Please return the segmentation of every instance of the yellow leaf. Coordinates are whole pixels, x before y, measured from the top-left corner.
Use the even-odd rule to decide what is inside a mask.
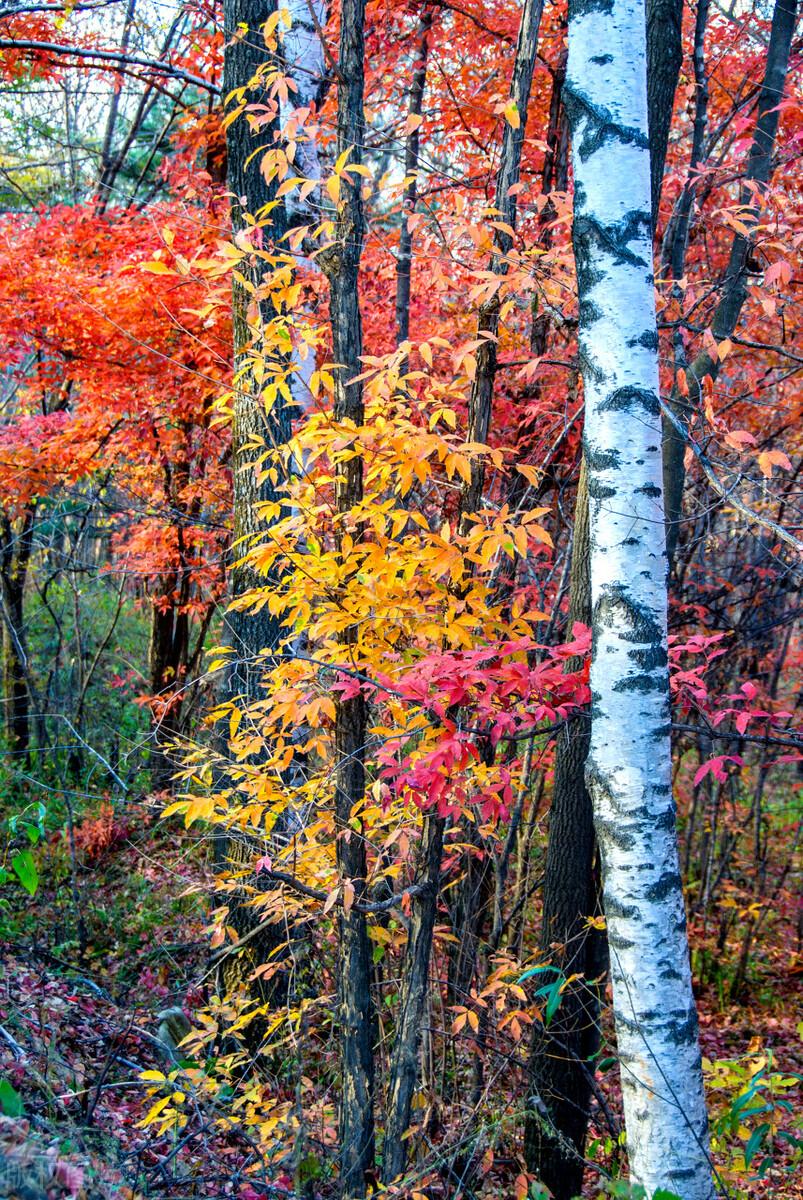
[[[536,486],[539,481],[539,470],[533,466],[521,464],[517,464],[515,469],[525,477],[525,478],[531,485]]]
[[[185,814],[185,828],[188,828],[195,820],[202,819],[208,819],[212,814],[214,810],[214,798],[203,796],[197,796],[190,801]]]
[[[331,176],[326,182],[326,190],[333,204],[337,204],[340,193],[340,180],[338,176]]]
[[[141,268],[147,272],[159,275],[175,275],[178,273],[164,263],[158,260],[154,260],[140,264]]]
[[[138,1124],[139,1127],[144,1127],[156,1120],[165,1107],[172,1101],[169,1096],[158,1099],[149,1110],[143,1119]]]
[[[520,116],[516,102],[511,99],[506,105],[504,111],[505,118],[512,128],[515,130],[519,128],[521,124]]]
[[[551,536],[548,531],[539,525],[531,523],[527,525],[527,532],[529,536],[542,543],[550,547],[554,544]]]

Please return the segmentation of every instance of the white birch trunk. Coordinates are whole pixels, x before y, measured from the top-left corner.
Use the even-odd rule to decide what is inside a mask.
[[[580,342],[585,391],[585,441],[590,509],[593,624],[591,748],[586,772],[601,853],[615,1015],[631,1175],[651,1195],[661,1187],[686,1200],[709,1200],[714,1196],[695,1006],[692,991],[671,782],[670,720],[666,628],[667,597],[657,339],[653,285],[649,143],[647,132],[645,0],[574,0],[570,5],[566,106],[572,130],[575,189],[574,236],[580,303]]]
[[[282,126],[286,125],[295,110],[308,108],[318,100],[325,72],[325,58],[322,37],[327,17],[325,0],[288,0],[285,5],[291,20],[290,28],[284,32],[282,46],[285,73],[295,85],[295,90],[290,90],[287,102],[281,106]],[[292,171],[306,180],[321,181],[321,168],[317,141],[312,130],[297,141]],[[296,369],[291,379],[291,389],[297,412],[307,414],[310,407],[310,380],[315,368],[315,354],[309,351],[304,359],[296,351],[294,359]],[[299,201],[298,192],[288,193],[286,200],[289,223],[295,225],[315,222],[320,216],[320,202],[315,191],[303,203]],[[299,257],[298,265],[306,269],[312,264],[307,257]]]
[[[287,103],[280,108],[283,126],[295,110],[308,108],[319,96],[325,71],[324,49],[321,35],[326,23],[326,4],[319,0],[287,0],[285,5],[291,20],[291,26],[283,35],[282,49],[286,75],[295,83],[295,91],[289,91]],[[295,173],[307,179],[320,180],[321,172],[317,143],[314,137],[305,137],[298,142],[294,159]],[[287,198],[288,209],[291,219],[303,210],[299,208],[296,193],[291,192]]]

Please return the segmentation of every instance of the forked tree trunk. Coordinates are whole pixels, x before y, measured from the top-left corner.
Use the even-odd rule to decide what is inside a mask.
[[[575,182],[574,239],[580,306],[580,342],[585,390],[585,451],[588,471],[593,646],[591,676],[593,703],[587,778],[601,853],[617,1039],[631,1174],[651,1194],[660,1187],[675,1192],[685,1200],[712,1200],[713,1190],[696,1012],[692,990],[672,791],[666,620],[666,558],[663,519],[657,334],[653,290],[650,161],[647,126],[645,0],[574,1],[570,6],[566,104],[572,131]]]

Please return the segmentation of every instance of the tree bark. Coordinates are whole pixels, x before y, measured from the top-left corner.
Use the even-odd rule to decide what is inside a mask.
[[[528,1106],[525,1124],[525,1154],[528,1167],[550,1190],[555,1200],[570,1200],[582,1191],[585,1140],[589,1116],[594,1055],[599,1043],[599,987],[595,982],[606,970],[605,935],[587,924],[599,911],[599,880],[594,868],[596,849],[591,801],[584,779],[590,736],[589,724],[585,714],[564,729],[557,742],[544,883],[544,897],[540,945],[542,958],[550,962],[556,973],[543,979],[546,984],[578,974],[581,978],[566,986],[558,1010],[548,1025],[538,1022],[533,1031],[528,1084]],[[570,629],[576,621],[591,626],[587,473],[583,459],[576,500],[568,623]],[[578,670],[582,663],[571,659],[566,669]]]
[[[408,220],[415,212],[417,199],[420,131],[416,124],[406,137],[404,177],[408,180],[404,188],[401,217],[402,221],[397,262],[395,307],[396,329],[396,344],[401,345],[409,336],[412,254],[412,231]],[[421,118],[426,81],[430,34],[434,15],[432,7],[425,6],[420,15],[416,35],[417,53],[410,89],[408,118]]]
[[[289,0],[287,7],[291,21],[291,27],[284,33],[281,48],[282,67],[285,74],[292,79],[295,89],[282,104],[282,122],[284,126],[294,110],[309,108],[312,104],[319,104],[324,86],[324,49],[321,32],[326,23],[326,6],[323,0]],[[295,141],[294,171],[307,180],[320,178],[320,165],[317,140],[306,133]],[[292,191],[287,198],[288,224],[302,223],[307,215],[307,209],[298,203]]]
[[[647,77],[648,121],[651,162],[651,206],[653,231],[657,223],[661,189],[676,89],[683,56],[682,41],[683,0],[646,0],[647,37]]]
[[[505,120],[495,195],[495,205],[500,223],[515,227],[517,206],[516,193],[511,191],[519,181],[522,149],[526,132],[528,107],[537,47],[543,0],[525,0],[519,31],[509,97],[518,112],[518,127]],[[476,353],[476,371],[470,393],[468,411],[468,441],[482,443],[486,442],[490,425],[493,395],[497,365],[497,345],[500,304],[498,290],[491,299],[480,307],[476,336],[483,341]],[[484,479],[484,459],[476,457],[471,460],[470,479],[461,490],[459,529],[462,535],[467,533],[473,516],[481,502]],[[497,229],[495,233],[496,250],[491,263],[491,270],[503,275],[507,273],[506,256],[514,244],[511,234]]]
[[[543,6],[542,0],[525,0],[519,30],[509,95],[518,113],[518,128],[505,121],[495,193],[495,205],[500,222],[515,228],[517,206],[516,193],[510,191],[519,180],[522,149],[526,132],[529,100]],[[459,943],[449,952],[449,1002],[463,1003],[473,977],[476,959],[476,942],[485,920],[493,885],[487,861],[469,852],[463,856],[464,874],[457,900],[459,919]],[[476,335],[483,340],[476,353],[477,366],[469,397],[467,442],[485,443],[490,429],[497,364],[497,343],[500,304],[497,292],[492,299],[480,307]],[[484,460],[475,456],[470,462],[470,478],[461,485],[456,526],[463,537],[468,533],[481,502],[484,482]],[[496,229],[495,248],[489,268],[501,275],[508,273],[506,257],[512,246],[512,235]],[[466,842],[476,839],[476,829],[473,824],[466,831]]]
[[[261,386],[253,369],[262,354],[262,332],[273,313],[269,303],[253,299],[241,282],[233,281],[233,321],[235,386],[232,430],[233,546],[228,589],[233,600],[254,589],[271,585],[271,580],[258,575],[242,556],[265,528],[259,514],[259,505],[277,501],[280,480],[275,484],[267,478],[260,480],[253,465],[254,446],[263,443],[266,449],[280,446],[289,439],[291,431],[289,407],[280,395],[267,414],[261,398]],[[254,77],[270,56],[260,31],[276,8],[276,0],[224,0],[224,94],[246,87],[249,103],[270,104],[270,100]],[[253,138],[247,121],[242,115],[227,127],[227,166],[233,232],[247,228],[246,213],[258,220],[266,205],[274,201],[276,186],[266,182],[260,168],[259,146],[270,140],[270,130],[277,130],[278,120],[261,129],[258,142]],[[265,605],[257,613],[229,610],[226,615],[227,633],[235,652],[226,683],[227,699],[241,697],[244,704],[257,698],[264,665],[259,663],[259,653],[273,649],[279,641],[281,626]],[[254,257],[248,267],[249,282],[258,290],[270,269],[263,259]],[[284,232],[281,205],[271,211],[270,237],[277,242]]]
[[[268,413],[263,401],[259,367],[264,357],[264,330],[274,314],[271,303],[259,295],[271,268],[255,254],[240,267],[254,291],[235,278],[232,286],[234,373],[236,381],[233,400],[232,439],[233,526],[229,584],[229,597],[234,602],[254,590],[275,587],[277,578],[259,575],[243,557],[265,531],[259,506],[277,500],[282,480],[260,479],[253,463],[259,445],[269,449],[285,444],[291,433],[291,408],[279,394]],[[261,927],[242,952],[222,958],[219,970],[222,992],[242,990],[261,1004],[281,997],[281,977],[253,980],[253,968],[268,961],[287,938],[285,923],[265,924],[256,908],[247,902],[260,885],[249,869],[259,847],[245,835],[222,836],[216,839],[215,854],[218,865],[243,874],[242,884],[229,894],[229,922],[241,939]],[[265,604],[258,612],[229,608],[225,616],[225,637],[232,650],[222,684],[220,700],[246,708],[262,695],[261,683],[282,633],[281,624]],[[259,82],[258,72],[270,57],[261,29],[276,8],[275,0],[224,0],[224,95],[243,88],[248,103],[270,106],[273,102]],[[247,214],[260,222],[275,196],[276,186],[262,175],[259,147],[270,142],[279,125],[278,113],[255,139],[243,114],[228,125],[226,135],[227,178],[231,202],[231,224],[235,234],[248,227]],[[279,204],[270,211],[269,237],[277,242],[285,231],[284,206]],[[262,1038],[263,1024],[256,1020],[246,1030],[252,1050]],[[225,748],[227,722],[222,720],[220,736]]]
[[[385,1132],[382,1178],[383,1183],[389,1184],[403,1174],[406,1165],[408,1141],[404,1137],[409,1127],[412,1100],[418,1078],[422,1025],[429,985],[429,971],[433,934],[438,902],[445,821],[437,816],[424,818],[419,859],[425,890],[416,897],[411,918],[401,986],[400,1009],[390,1065],[388,1100],[388,1119]]]
[[[745,175],[746,181],[759,185],[759,193],[770,181],[779,117],[779,105],[783,97],[796,18],[797,0],[777,0],[774,9],[763,84],[759,97],[757,120]],[[704,349],[685,370],[690,396],[683,398],[675,385],[668,406],[669,414],[664,420],[664,465],[663,472],[667,528],[667,550],[671,566],[677,546],[685,477],[684,459],[691,416],[700,403],[704,377],[716,378],[722,363]],[[760,211],[754,191],[743,186],[741,200],[748,213],[741,219],[749,232],[734,234],[728,265],[720,287],[721,294],[711,322],[711,333],[717,343],[731,336],[737,326],[747,294],[747,270],[754,241],[752,227],[759,221]]]
[[[341,1195],[345,1200],[363,1197],[374,1162],[374,1049],[376,1038],[376,1019],[371,990],[371,952],[365,915],[353,906],[340,913],[339,964],[339,1006],[342,1072],[340,1105]],[[333,247],[321,262],[329,279],[335,386],[334,418],[361,427],[364,417],[362,383],[355,378],[361,373],[362,327],[358,291],[364,224],[360,176],[342,180]],[[362,821],[358,813],[365,791],[365,748],[368,705],[362,692],[348,699],[338,698],[335,707],[335,815],[337,831],[337,865],[341,884],[353,886],[355,903],[365,900],[367,857]],[[338,67],[337,156],[350,152],[350,163],[361,164],[364,140],[364,38],[365,0],[342,0]],[[358,539],[362,530],[350,517],[363,498],[363,461],[359,455],[337,464],[335,474],[335,537],[338,554],[342,555],[345,535]],[[358,627],[349,625],[339,637],[343,660],[357,668]],[[359,586],[355,580],[344,583],[344,600],[349,586]]]
[[[575,188],[573,236],[579,287],[580,343],[586,402],[585,449],[588,474],[593,646],[591,740],[586,774],[601,855],[615,1017],[631,1175],[650,1195],[661,1186],[689,1200],[711,1200],[714,1194],[707,1140],[707,1122],[671,786],[670,720],[666,622],[666,561],[663,523],[657,334],[653,292],[650,168],[646,84],[646,26],[643,0],[573,1],[570,5],[566,104],[572,131]]]
[[[405,962],[401,1011],[391,1066],[390,1098],[391,1108],[387,1131],[383,1180],[387,1183],[404,1171],[407,1147],[402,1138],[409,1125],[411,1103],[418,1072],[418,1056],[435,917],[439,891],[439,868],[445,825],[444,819],[436,813],[424,816],[423,839],[427,888],[416,900]],[[522,12],[509,94],[519,116],[518,126],[505,122],[496,187],[495,204],[502,222],[515,226],[516,199],[509,189],[518,183],[543,0],[526,0]],[[488,334],[478,352],[478,365],[469,400],[468,441],[485,442],[489,430],[495,377],[499,303],[497,298],[479,311],[478,335]],[[471,476],[460,491],[458,521],[461,532],[466,533],[481,498],[484,477],[480,460],[471,463]],[[409,300],[410,240],[405,241],[403,229],[397,286],[397,325],[400,341],[407,337]],[[420,65],[411,90],[411,113],[420,114],[425,78],[427,41],[432,13],[423,13],[420,26]],[[454,989],[456,972],[459,991],[468,990],[476,956],[462,941],[457,951],[468,949],[468,959],[461,953],[449,957],[450,988]],[[460,897],[467,902],[466,921],[472,932],[478,914],[472,887],[474,860],[469,856]],[[498,230],[492,268],[506,274],[505,256],[512,247],[512,235]],[[407,172],[418,163],[418,138],[407,140]],[[415,189],[405,194],[405,214],[415,206]],[[486,861],[480,866],[490,884]],[[482,920],[487,906],[483,905],[478,919]]]
[[[697,182],[696,176],[702,162],[709,95],[704,49],[704,42],[709,10],[709,0],[698,0],[694,32],[693,60],[695,83],[695,112],[688,174],[667,230],[663,260],[663,273],[670,273],[673,280],[678,280],[683,274],[690,222]]]
[[[1,525],[2,539],[0,546],[0,593],[2,597],[2,665],[4,720],[7,750],[13,757],[13,765],[24,769],[30,759],[30,703],[24,615],[24,599],[28,568],[33,546],[34,508],[28,508],[16,522],[3,515]]]

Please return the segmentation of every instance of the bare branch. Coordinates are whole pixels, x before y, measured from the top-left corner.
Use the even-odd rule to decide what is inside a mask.
[[[8,49],[23,50],[52,54],[62,57],[75,57],[112,63],[121,66],[141,66],[159,74],[182,80],[216,95],[221,95],[221,89],[215,84],[208,80],[167,63],[136,54],[28,40],[20,40],[9,38],[0,38],[0,50]]]

